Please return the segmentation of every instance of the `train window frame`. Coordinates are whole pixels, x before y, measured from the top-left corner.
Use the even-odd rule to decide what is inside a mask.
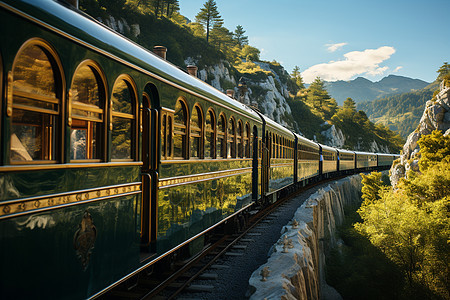
[[[108,106],[108,93],[106,76],[99,64],[91,59],[81,61],[73,73],[69,93],[69,97],[68,101],[69,109],[68,124],[70,128],[70,140],[68,149],[71,153],[72,147],[72,130],[76,130],[80,131],[86,129],[86,136],[93,140],[85,144],[88,145],[96,142],[96,150],[91,152],[92,147],[87,147],[86,154],[87,158],[73,158],[69,154],[69,159],[71,163],[78,163],[99,162],[106,161],[106,125]],[[74,94],[74,80],[78,72],[85,67],[89,68],[96,80],[98,87],[98,96],[99,106],[97,106],[76,101],[77,103],[73,100]],[[101,116],[97,119],[93,117],[84,117],[73,112],[76,110],[83,111],[89,113],[96,113]],[[79,121],[80,123],[87,122],[87,127],[77,126],[75,120]],[[94,125],[98,127],[95,134],[93,132]],[[95,152],[96,157],[93,157]]]
[[[243,142],[243,134],[244,136],[243,129],[243,124],[241,120],[239,119],[237,123],[237,129],[236,133],[237,139],[237,153],[236,157],[238,158],[242,158],[244,157]]]
[[[216,116],[214,110],[211,108],[209,108],[205,116],[205,143],[204,152],[205,158],[209,158],[212,159],[216,158],[216,149],[217,145],[216,138]],[[209,156],[205,155],[207,154],[207,147],[209,144]],[[210,124],[208,127],[208,118],[210,120]]]
[[[244,128],[244,138],[243,136],[244,144],[244,158],[251,158],[250,151],[251,143],[251,137],[250,124],[247,122],[246,121]]]
[[[227,128],[227,158],[236,158],[236,122],[233,116],[231,116],[228,121]],[[229,125],[231,124],[232,126]]]
[[[217,121],[217,140],[216,157],[219,158],[223,158],[223,159],[227,158],[227,124],[228,124],[226,116],[224,113],[220,113],[219,117]],[[222,124],[222,129],[220,125],[220,124]]]
[[[137,157],[137,149],[136,145],[137,137],[137,99],[137,87],[132,77],[126,74],[122,74],[117,77],[114,83],[111,91],[109,107],[110,111],[110,126],[111,138],[110,145],[111,157],[111,161],[135,161]],[[114,122],[114,118],[118,118],[131,120],[130,158],[113,158],[113,142]],[[130,92],[131,102],[131,114],[115,111],[113,102],[114,90],[117,85],[120,81],[124,81],[127,87]]]
[[[204,135],[204,121],[203,110],[200,104],[196,103],[193,107],[191,112],[190,119],[190,132],[189,136],[190,144],[190,159],[204,159],[204,143],[203,139]],[[194,112],[196,112],[198,119],[197,126],[193,123]],[[194,143],[198,143],[197,146],[197,152],[195,156]]]
[[[9,119],[10,125],[8,152],[6,159],[7,163],[12,165],[25,164],[54,164],[63,161],[63,151],[64,147],[63,134],[63,123],[65,107],[65,97],[64,92],[66,83],[62,64],[58,54],[51,44],[44,40],[39,38],[32,38],[24,43],[15,54],[12,69],[7,73],[6,115]],[[18,66],[20,58],[32,47],[37,47],[46,57],[52,73],[54,88],[54,97],[52,96],[25,91],[15,91],[14,76],[20,70],[15,70]],[[16,143],[19,147],[21,151],[15,151],[26,155],[23,160],[16,160],[12,158],[13,149],[13,127],[15,114],[15,110],[22,111],[22,115],[27,114],[40,114],[42,123],[41,125],[28,122],[16,124],[27,125],[33,128],[33,131],[40,127],[40,135],[36,133],[39,138],[35,139],[39,141],[41,151],[40,155],[40,159],[33,159],[19,138],[14,134]],[[25,103],[20,104],[19,99]],[[44,117],[50,119],[44,121]],[[38,104],[42,104],[40,108]]]
[[[189,113],[189,109],[186,100],[182,97],[177,99],[175,106],[173,122],[173,149],[172,154],[174,160],[184,160],[189,159],[189,153],[188,149],[189,139],[189,124],[188,120],[190,120]],[[177,106],[179,102],[184,113],[184,124],[176,122],[177,114]],[[181,136],[181,156],[176,156],[176,147],[175,149],[176,138],[177,134]]]
[[[174,124],[173,119],[174,121],[174,115],[175,111],[167,108],[162,107],[160,112],[161,118],[161,123],[160,127],[161,133],[161,160],[169,160],[173,159],[173,140]],[[163,121],[166,120],[166,126],[163,126]]]

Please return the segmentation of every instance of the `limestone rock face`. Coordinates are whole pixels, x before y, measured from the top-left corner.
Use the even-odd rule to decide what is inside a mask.
[[[264,70],[272,72],[272,75],[257,79],[245,78],[246,83],[248,87],[247,92],[241,96],[237,87],[239,79],[230,74],[228,62],[223,61],[213,66],[208,66],[198,71],[198,77],[202,80],[210,84],[217,89],[223,92],[231,88],[235,91],[235,98],[245,104],[250,105],[257,105],[260,110],[267,116],[280,124],[294,129],[298,129],[295,122],[287,117],[291,115],[291,109],[286,100],[289,96],[287,83],[282,83],[280,76],[276,71],[272,69],[270,64],[262,62],[254,62]],[[192,64],[196,66],[197,60],[190,57],[185,60],[186,65]],[[281,69],[282,75],[288,76],[288,73],[283,69]]]
[[[390,175],[391,183],[395,186],[401,178],[406,176],[406,171],[410,170],[419,171],[418,164],[418,158],[411,162],[411,158],[415,157],[419,151],[418,141],[422,135],[426,135],[430,134],[435,130],[439,130],[446,134],[450,131],[450,88],[441,84],[440,91],[435,100],[427,101],[425,109],[418,126],[416,130],[409,135],[403,149],[403,153],[401,156],[401,165],[393,165],[391,168]]]
[[[268,259],[267,263],[255,270],[249,280],[249,284],[254,292],[251,296],[250,300],[271,299],[343,299],[334,289],[326,284],[325,277],[325,251],[330,247],[334,247],[338,245],[335,235],[336,227],[344,221],[344,206],[360,203],[361,178],[358,174],[331,184],[315,193],[296,211],[294,218],[299,224],[297,228],[292,225],[285,225],[281,239],[274,246],[274,250]],[[265,282],[261,280],[261,271],[266,267],[271,271]]]
[[[117,19],[114,17],[110,15],[109,17],[103,20],[103,19],[99,17],[98,20],[114,30],[124,35],[128,35],[129,33],[132,37],[137,38],[140,34],[140,28],[139,24],[135,24],[129,25],[125,19],[123,18]]]
[[[335,125],[333,125],[328,129],[326,130],[321,132],[323,136],[327,139],[325,143],[326,144],[330,146],[341,148],[344,146],[345,142],[345,138],[341,130],[340,129],[335,127]]]

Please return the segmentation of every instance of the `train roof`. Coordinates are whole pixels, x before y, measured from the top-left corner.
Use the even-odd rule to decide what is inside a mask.
[[[355,154],[358,155],[375,155],[377,154],[369,152],[355,151]]]
[[[325,145],[319,143],[320,147],[324,150],[325,150],[333,152],[337,152],[337,149],[329,146]]]
[[[243,104],[229,97],[205,82],[186,73],[174,65],[161,58],[147,49],[135,43],[109,28],[105,25],[85,15],[81,12],[65,6],[55,1],[41,0],[3,0],[2,7],[14,12],[84,46],[111,58],[161,81],[199,97],[215,101],[220,105],[225,106],[258,121],[260,117],[254,111]]]
[[[381,156],[395,156],[395,154],[381,153],[375,153],[376,155]]]
[[[304,137],[299,135],[300,134],[295,133],[294,134],[297,138],[299,143],[301,143],[306,144],[315,148],[319,149],[319,144]]]
[[[264,115],[261,114],[260,116],[265,120],[266,124],[266,126],[276,133],[281,135],[291,137],[289,138],[294,138],[294,133],[281,125],[277,123],[268,117]]]
[[[355,152],[350,150],[342,149],[337,148],[337,151],[340,153],[342,153],[353,154],[354,156]]]

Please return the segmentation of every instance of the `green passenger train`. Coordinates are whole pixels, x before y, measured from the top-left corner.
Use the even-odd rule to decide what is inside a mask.
[[[1,106],[0,197],[0,299],[79,299],[97,297],[112,287],[190,243],[201,241],[206,232],[248,211],[271,203],[299,187],[339,173],[339,150],[309,141],[215,89],[151,52],[125,38],[66,3],[50,0],[5,0],[0,2],[0,24],[2,40],[0,47]],[[378,166],[377,155],[346,151],[346,171],[368,171],[379,167],[388,168],[397,155],[383,155]]]

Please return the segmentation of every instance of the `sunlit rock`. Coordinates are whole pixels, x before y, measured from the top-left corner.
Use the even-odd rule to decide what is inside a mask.
[[[326,284],[325,277],[325,251],[330,247],[339,247],[339,242],[335,236],[336,228],[344,221],[344,206],[360,204],[361,178],[358,174],[332,183],[312,195],[304,203],[295,213],[293,218],[298,224],[298,228],[287,225],[283,228],[280,240],[274,245],[267,262],[254,271],[249,281],[250,289],[253,293],[250,298],[256,300],[265,299],[343,299],[334,289]],[[261,279],[261,272],[266,268],[270,269],[270,276],[262,283]]]
[[[391,167],[390,174],[391,183],[395,187],[398,182],[401,178],[406,176],[406,171],[409,170],[419,171],[417,160],[410,162],[410,158],[415,158],[420,149],[418,143],[418,141],[422,135],[426,135],[430,134],[435,130],[443,131],[444,135],[449,134],[450,128],[450,88],[445,86],[443,81],[440,86],[440,91],[434,100],[430,100],[426,102],[425,108],[417,129],[409,135],[405,144],[403,147],[403,151],[400,164],[395,164]]]
[[[333,125],[328,129],[320,133],[326,138],[326,140],[325,144],[335,147],[341,148],[343,147],[345,143],[345,139],[344,135],[341,130],[334,125]]]

